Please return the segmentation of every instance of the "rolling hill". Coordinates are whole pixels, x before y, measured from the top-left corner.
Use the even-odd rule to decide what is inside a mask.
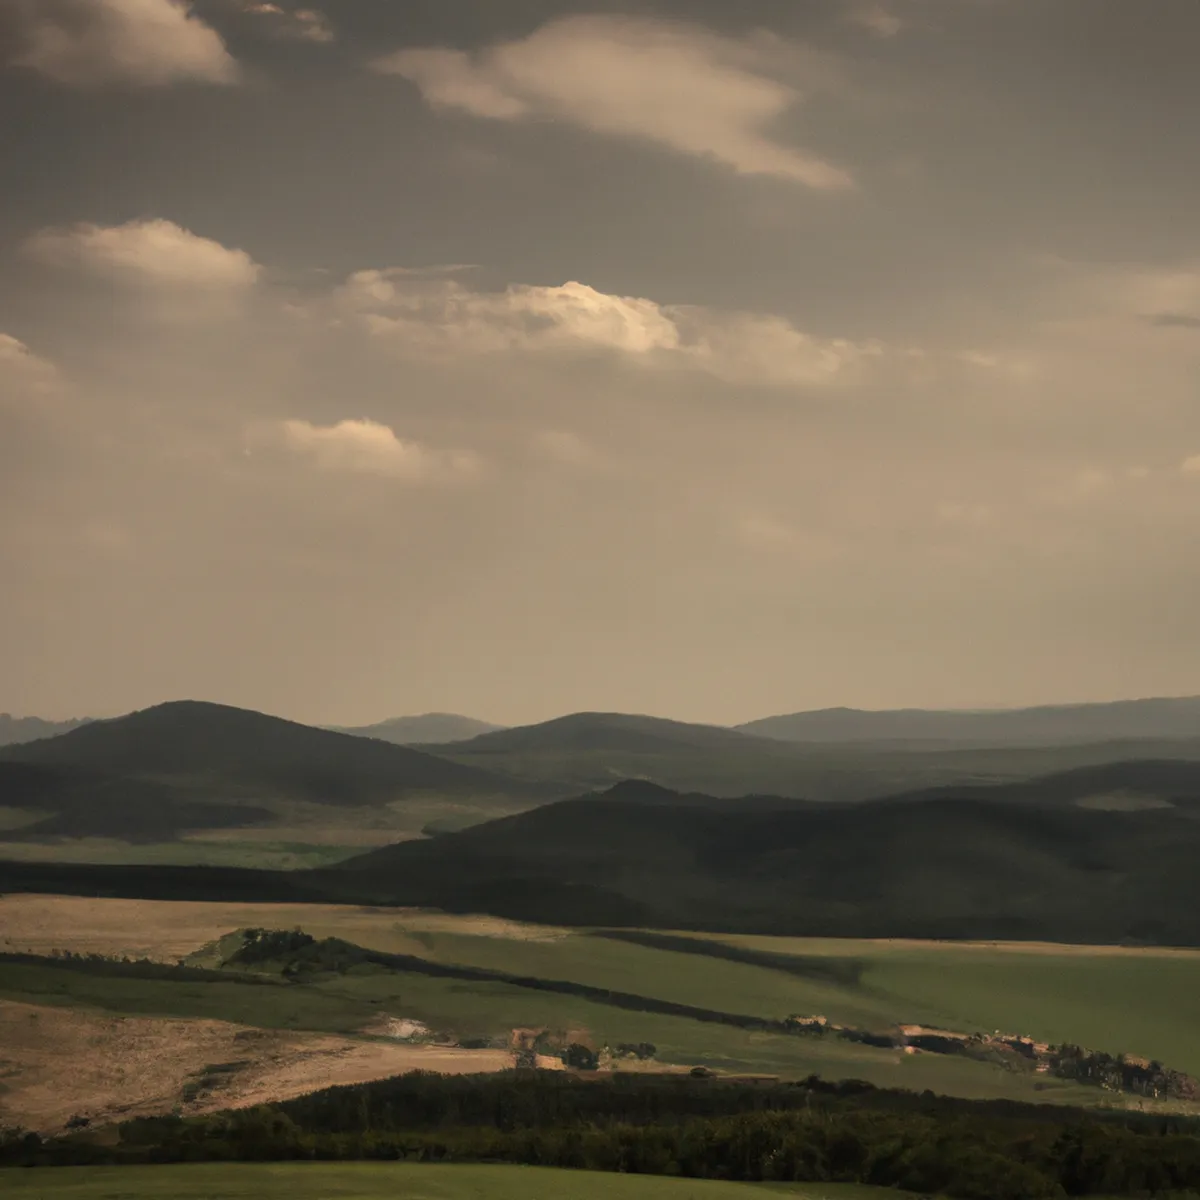
[[[1056,745],[987,745],[976,747],[920,742],[788,742],[729,729],[624,714],[578,713],[539,724],[514,728],[432,748],[441,756],[534,782],[566,783],[577,793],[604,789],[623,779],[641,779],[678,791],[733,798],[751,794],[770,794],[801,799],[858,801],[925,788],[1018,781],[1072,769],[1136,759],[1200,759],[1200,737],[1185,741],[1143,740]]]
[[[1174,804],[1126,811],[1083,805],[1096,786],[1107,788],[1111,779],[1039,781],[1024,793],[1007,787],[976,793],[898,797],[850,805],[672,795],[645,783],[628,783],[603,794],[549,804],[432,839],[395,843],[320,869],[287,873],[0,863],[0,890],[71,891],[156,898],[302,900],[433,907],[563,925],[649,927],[797,936],[884,937],[1200,945],[1200,800],[1179,793],[1192,764],[1133,764],[1116,771],[1117,780],[1153,773],[1177,795]]]
[[[1138,699],[1119,702],[1034,707],[1008,710],[932,710],[910,709],[871,711],[846,708],[833,708],[762,718],[735,727],[741,732],[791,742],[830,743],[842,742],[955,744],[966,745],[1060,745],[1125,740],[1200,739],[1200,697]]]
[[[563,752],[655,753],[683,748],[692,750],[756,749],[770,751],[758,738],[722,727],[688,723],[647,716],[618,713],[579,712],[536,724],[487,733],[456,745],[456,752],[476,755],[556,751]]]
[[[1073,804],[1013,804],[1011,798],[975,799],[933,798],[755,809],[641,802],[609,796],[558,803],[430,841],[387,847],[348,861],[330,873],[388,900],[562,923],[632,925],[798,935],[1017,938],[1075,941],[1147,941],[1200,943],[1200,874],[1193,868],[1200,849],[1200,801],[1136,812],[1088,810]]]
[[[538,724],[512,728],[436,747],[439,754],[460,763],[477,765],[530,781],[564,781],[578,792],[605,788],[624,779],[646,780],[678,790],[704,792],[718,796],[737,797],[751,792],[806,796],[819,781],[824,766],[819,753],[814,760],[804,749],[714,726],[692,724],[645,716],[615,713],[576,713]]]
[[[91,722],[61,736],[7,748],[0,756],[13,761],[76,768],[124,776],[194,781],[215,789],[267,791],[322,804],[359,804],[385,802],[415,791],[508,795],[529,790],[489,771],[446,761],[413,749],[319,729],[248,710],[202,702],[180,701],[163,704],[112,720]]]
[[[339,827],[341,840],[355,845],[354,822],[362,823],[363,812],[375,812],[368,824],[403,834],[391,804],[420,805],[421,821],[438,817],[440,802],[456,813],[465,807],[479,819],[564,794],[401,746],[313,728],[246,710],[188,701],[164,704],[117,719],[87,723],[63,735],[0,749],[0,807],[25,811],[28,821],[6,820],[5,840],[26,842],[52,838],[111,838],[126,842],[169,842],[194,829],[228,829],[265,823],[279,826],[284,841],[328,840],[327,826]]]
[[[401,745],[436,745],[465,740],[507,728],[459,714],[427,713],[418,715],[394,718],[366,726],[330,726],[331,731],[377,739]]]

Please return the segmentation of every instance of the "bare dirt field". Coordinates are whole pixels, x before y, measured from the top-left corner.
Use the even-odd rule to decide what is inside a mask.
[[[259,1030],[220,1021],[127,1017],[89,1011],[0,1001],[0,1123],[48,1132],[60,1129],[76,1114],[98,1124],[178,1109],[193,1113],[287,1099],[329,1086],[358,1083],[417,1070],[454,1074],[502,1070],[512,1064],[511,1054],[500,1050],[474,1050]]]
[[[451,932],[525,940],[547,940],[567,935],[562,931],[485,916],[455,916],[416,909],[381,909],[331,905],[244,904],[213,902],[152,901],[27,894],[0,895],[0,951],[47,954],[54,950],[127,956],[175,963],[226,933],[244,927],[292,928],[299,926],[319,937],[334,934],[373,948],[397,951],[407,949],[407,934],[422,932]]]

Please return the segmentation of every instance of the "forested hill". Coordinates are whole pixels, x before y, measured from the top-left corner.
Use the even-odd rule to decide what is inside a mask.
[[[863,804],[744,808],[665,803],[659,794],[651,804],[608,796],[559,803],[426,842],[394,845],[348,861],[334,872],[396,902],[419,903],[558,923],[621,924],[798,935],[1029,938],[1069,941],[1146,941],[1200,945],[1200,806],[1188,804],[1130,811],[945,798],[877,801]]]

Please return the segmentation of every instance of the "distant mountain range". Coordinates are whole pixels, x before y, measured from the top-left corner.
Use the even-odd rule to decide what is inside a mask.
[[[843,710],[771,719],[804,723],[809,733],[829,740],[785,740],[748,731],[772,728],[770,720],[733,729],[620,713],[578,713],[531,725],[501,730],[467,717],[432,714],[346,731],[319,729],[239,709],[197,702],[172,702],[117,719],[81,723],[67,734],[0,748],[0,757],[187,787],[190,800],[251,802],[286,800],[362,806],[421,792],[449,800],[471,794],[509,797],[513,808],[607,788],[622,780],[643,779],[679,792],[716,796],[775,795],[800,799],[854,801],[936,787],[1018,781],[1069,769],[1137,759],[1200,760],[1200,736],[1187,716],[1199,701],[1165,700],[994,713],[866,713]],[[452,826],[482,818],[488,807],[444,814]],[[1140,733],[1115,740],[1076,740],[1088,731],[1115,735],[1122,729]],[[1009,723],[1012,741],[996,741],[998,726],[978,727],[976,721]],[[474,735],[460,740],[436,741],[462,729]],[[1040,729],[1046,739],[1055,728],[1062,742],[1040,740],[1032,734]],[[940,731],[945,737],[915,736]]]
[[[742,732],[786,741],[821,743],[850,742],[892,743],[913,742],[970,745],[1053,745],[1135,739],[1179,739],[1200,737],[1200,697],[1181,697],[984,711],[911,709],[870,711],[841,707],[764,718],[736,726]]]
[[[728,728],[622,713],[579,712],[527,726],[508,727],[457,714],[435,713],[397,717],[366,726],[325,726],[326,730],[413,746],[454,745],[459,752],[475,754],[557,750],[585,751],[613,750],[642,752],[687,746],[700,749],[729,748],[737,744],[721,734],[741,734],[778,741],[828,745],[866,743],[888,746],[910,743],[925,749],[938,747],[1055,746],[1111,741],[1200,739],[1200,697],[1176,697],[993,710],[867,710],[839,707],[765,717]],[[88,722],[88,718],[60,722],[0,714],[0,747],[62,734]]]
[[[465,740],[507,728],[473,718],[455,714],[429,713],[420,715],[394,718],[370,725],[351,727],[329,726],[331,730],[356,736],[374,738],[402,745],[436,745]]]
[[[0,713],[0,747],[15,744],[23,743],[64,733],[86,723],[88,719],[76,719],[57,722],[44,720],[37,717],[14,717],[6,713]]]

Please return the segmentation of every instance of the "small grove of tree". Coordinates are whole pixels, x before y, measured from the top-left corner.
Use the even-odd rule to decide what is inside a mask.
[[[242,944],[228,959],[232,963],[249,965],[291,958],[298,953],[315,944],[315,938],[300,930],[269,930],[261,928],[249,928],[244,930]]]
[[[657,1052],[657,1048],[654,1044],[646,1042],[639,1043],[619,1043],[613,1049],[614,1056],[620,1058],[636,1058],[640,1060],[646,1060],[654,1058]]]
[[[562,1054],[562,1060],[565,1066],[572,1069],[592,1071],[598,1069],[599,1059],[597,1053],[587,1046],[580,1043],[573,1043],[566,1047]]]

